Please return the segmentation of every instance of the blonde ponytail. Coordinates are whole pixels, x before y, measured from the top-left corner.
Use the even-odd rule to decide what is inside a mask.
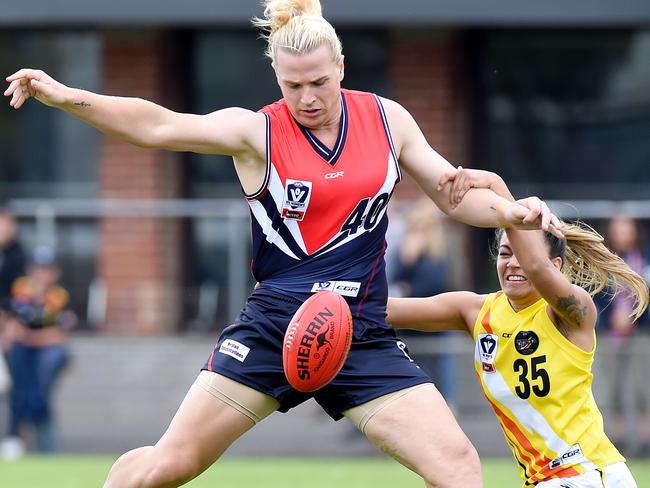
[[[563,272],[571,282],[587,290],[592,295],[605,290],[613,295],[626,290],[634,297],[635,302],[631,317],[635,320],[641,316],[648,305],[649,297],[648,287],[644,279],[639,274],[632,270],[626,262],[607,248],[601,235],[590,227],[583,223],[570,224],[565,222],[562,227],[562,231],[566,239],[566,251],[565,256],[561,256],[564,260]],[[553,254],[553,244],[551,243],[551,254]]]
[[[322,17],[321,5],[319,0],[264,0],[263,4],[265,8],[263,18],[253,18],[252,23],[264,32],[263,37],[267,39],[267,48],[265,53],[273,62],[278,48],[285,49],[295,54],[306,54],[324,44],[329,45],[332,51],[332,58],[334,62],[340,62],[342,55],[342,45],[332,25]]]

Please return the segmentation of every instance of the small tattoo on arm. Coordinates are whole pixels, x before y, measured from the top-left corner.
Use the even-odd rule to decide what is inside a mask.
[[[74,105],[82,107],[82,108],[89,107],[92,105],[84,101],[79,101],[81,102],[75,102]]]
[[[579,326],[581,326],[583,321],[587,314],[587,307],[580,307],[580,302],[573,294],[565,297],[559,297],[556,302],[556,307],[559,313],[567,319],[572,324]]]

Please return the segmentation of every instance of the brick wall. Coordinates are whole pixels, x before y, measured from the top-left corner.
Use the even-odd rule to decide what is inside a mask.
[[[468,156],[467,88],[463,85],[465,62],[461,31],[430,30],[400,30],[393,33],[391,42],[390,65],[391,89],[392,97],[403,105],[413,115],[431,146],[453,164],[462,164]],[[398,187],[397,198],[412,198],[420,193],[415,184],[408,176]]]
[[[144,217],[139,218],[123,217],[104,218],[101,225],[101,248],[99,254],[100,275],[107,286],[107,315],[104,327],[107,332],[146,334],[171,332],[177,325],[179,316],[181,236],[178,222],[171,219]],[[168,49],[168,41],[161,33],[110,32],[105,34],[104,63],[104,93],[145,98],[167,106],[174,105],[170,59],[173,52]],[[102,143],[101,184],[103,198],[116,199],[150,199],[175,198],[180,195],[180,156],[176,154],[139,148],[111,138],[104,138]]]

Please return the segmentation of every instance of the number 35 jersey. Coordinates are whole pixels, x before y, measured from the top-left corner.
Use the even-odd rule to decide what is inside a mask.
[[[603,420],[592,395],[592,365],[595,351],[586,352],[572,343],[557,330],[547,314],[547,302],[542,299],[520,312],[515,312],[502,292],[489,294],[475,322],[474,337],[476,342],[474,363],[482,388],[500,423],[507,441],[520,467],[520,473],[527,486],[547,479],[569,477],[625,460],[604,433]]]
[[[285,101],[281,100],[262,109],[267,118],[267,172],[264,185],[258,193],[248,196],[252,225],[253,253],[252,271],[255,278],[265,288],[302,300],[310,293],[321,290],[333,290],[344,296],[350,305],[354,317],[384,322],[387,291],[384,258],[387,223],[386,206],[401,175],[381,101],[374,94],[343,90],[341,97],[342,111],[338,136],[334,147],[329,148],[293,118]]]

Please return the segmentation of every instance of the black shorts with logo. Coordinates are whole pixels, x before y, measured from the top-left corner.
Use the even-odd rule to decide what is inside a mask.
[[[393,329],[385,323],[369,323],[360,319],[354,319],[354,334],[349,356],[340,372],[329,385],[313,393],[298,392],[289,385],[283,371],[282,350],[284,335],[291,318],[302,303],[298,300],[259,288],[250,296],[235,322],[223,331],[212,354],[203,368],[218,373],[275,398],[280,403],[279,412],[285,412],[313,397],[334,420],[342,418],[341,412],[391,392],[432,381],[408,355],[405,344],[398,339]]]

